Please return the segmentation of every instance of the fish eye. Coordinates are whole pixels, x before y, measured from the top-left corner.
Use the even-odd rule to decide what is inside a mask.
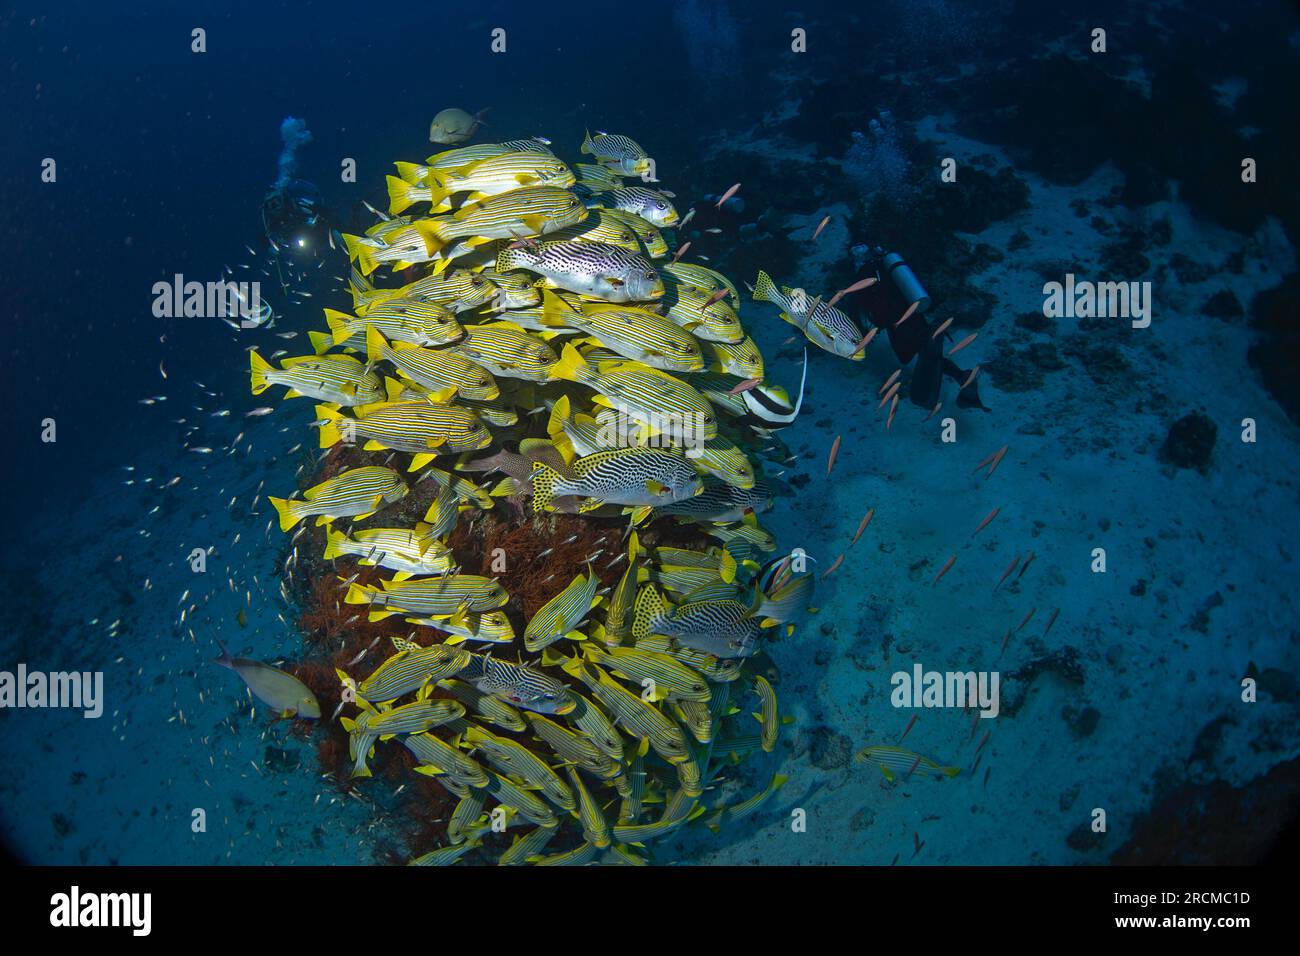
[[[652,271],[645,273],[645,278],[649,280],[653,280],[656,278],[656,274]]]

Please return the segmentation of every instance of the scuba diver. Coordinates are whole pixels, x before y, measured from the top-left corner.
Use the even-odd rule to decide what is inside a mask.
[[[879,280],[853,298],[858,314],[854,316],[861,328],[876,327],[886,332],[890,344],[899,362],[905,367],[915,358],[916,364],[911,377],[909,398],[917,406],[932,410],[939,405],[944,376],[959,384],[956,402],[959,408],[976,408],[989,411],[980,399],[977,380],[970,379],[971,371],[963,369],[944,354],[948,334],[937,335],[924,315],[931,303],[930,295],[900,254],[876,247],[861,274],[861,278],[874,277]],[[898,320],[914,306],[912,313],[903,323]]]
[[[287,256],[300,259],[314,259],[325,250],[341,249],[341,232],[357,230],[324,205],[320,191],[313,183],[296,177],[298,149],[313,140],[304,120],[286,116],[280,127],[282,146],[278,161],[278,176],[261,204],[261,216],[264,238],[275,256]],[[357,220],[357,211],[354,207],[353,220]]]
[[[329,240],[330,218],[323,206],[319,191],[313,184],[299,179],[290,179],[283,182],[277,182],[263,200],[261,211],[263,231],[269,245],[277,251],[299,252],[312,254]]]

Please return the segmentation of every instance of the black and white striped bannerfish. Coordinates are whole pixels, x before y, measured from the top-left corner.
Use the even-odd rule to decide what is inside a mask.
[[[425,647],[396,637],[393,642],[398,649],[397,653],[383,662],[375,671],[356,686],[356,695],[367,702],[378,703],[387,702],[419,689],[427,683],[449,678],[465,669],[470,663],[469,651],[441,644]],[[340,670],[335,670],[342,682],[350,687],[350,678]]]
[[[380,587],[352,583],[344,600],[350,604],[364,604],[372,606],[370,620],[374,621],[402,612],[441,616],[454,616],[457,612],[478,613],[493,610],[506,604],[510,596],[494,578],[463,574],[451,574],[398,582],[383,580]]]
[[[562,715],[574,710],[578,701],[566,685],[542,672],[520,664],[515,664],[486,655],[473,655],[474,659],[463,677],[480,690],[500,697],[524,709],[544,714]]]
[[[343,517],[364,518],[388,504],[403,498],[409,489],[396,472],[381,466],[364,466],[346,471],[311,488],[304,492],[304,500],[267,497],[279,513],[281,531],[287,531],[305,517],[318,514],[318,525],[326,524],[335,519]]]
[[[356,436],[368,439],[362,448],[367,451],[392,449],[414,453],[409,470],[417,470],[443,454],[482,449],[491,444],[491,434],[474,412],[456,405],[434,405],[427,402],[376,403],[357,410],[363,413],[351,418],[326,405],[317,405],[316,410],[320,424],[320,448],[327,448]]]

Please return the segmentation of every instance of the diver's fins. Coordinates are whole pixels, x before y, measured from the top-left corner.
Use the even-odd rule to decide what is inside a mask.
[[[970,373],[960,368],[951,359],[944,359],[943,366],[943,373],[959,384],[959,390],[956,401],[959,408],[978,408],[985,411],[990,411],[981,401],[978,390],[978,378],[964,387],[960,387],[960,383],[965,382]]]

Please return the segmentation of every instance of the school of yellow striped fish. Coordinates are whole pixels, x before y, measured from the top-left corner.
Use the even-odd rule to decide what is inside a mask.
[[[796,419],[802,398],[766,380],[763,357],[743,326],[740,295],[728,277],[673,250],[680,217],[643,147],[624,134],[588,133],[572,166],[540,138],[452,148],[419,164],[399,162],[388,182],[390,206],[363,235],[346,235],[353,312],[325,309],[326,329],[309,333],[314,353],[272,362],[251,350],[251,390],[312,399],[321,449],[351,443],[368,459],[295,496],[269,498],[286,533],[307,518],[328,526],[325,559],[339,560],[340,598],[373,620],[392,620],[395,630],[384,662],[362,681],[340,669],[353,777],[366,778],[376,748],[403,747],[457,799],[443,845],[412,861],[420,866],[482,861],[488,835],[505,832],[500,864],[647,863],[653,842],[693,824],[715,829],[759,812],[786,779],[773,773],[749,793],[738,793],[727,769],[749,754],[775,750],[783,722],[773,684],[752,662],[768,643],[791,636],[810,609],[814,580],[761,525],[775,498],[768,476],[786,453],[774,433]],[[459,523],[510,498],[543,531],[556,512],[625,525],[621,553],[592,555],[585,567],[556,567],[555,593],[528,621],[513,621],[504,609],[511,596],[496,578],[462,572],[447,541]],[[254,694],[279,711],[313,717],[311,691],[266,665],[234,660]],[[384,511],[430,478],[439,489],[426,515],[411,527],[392,527]],[[643,544],[652,528],[686,526],[708,544],[692,549]],[[384,570],[379,584],[356,583],[353,562]],[[595,562],[618,575],[616,585],[602,588]]]

